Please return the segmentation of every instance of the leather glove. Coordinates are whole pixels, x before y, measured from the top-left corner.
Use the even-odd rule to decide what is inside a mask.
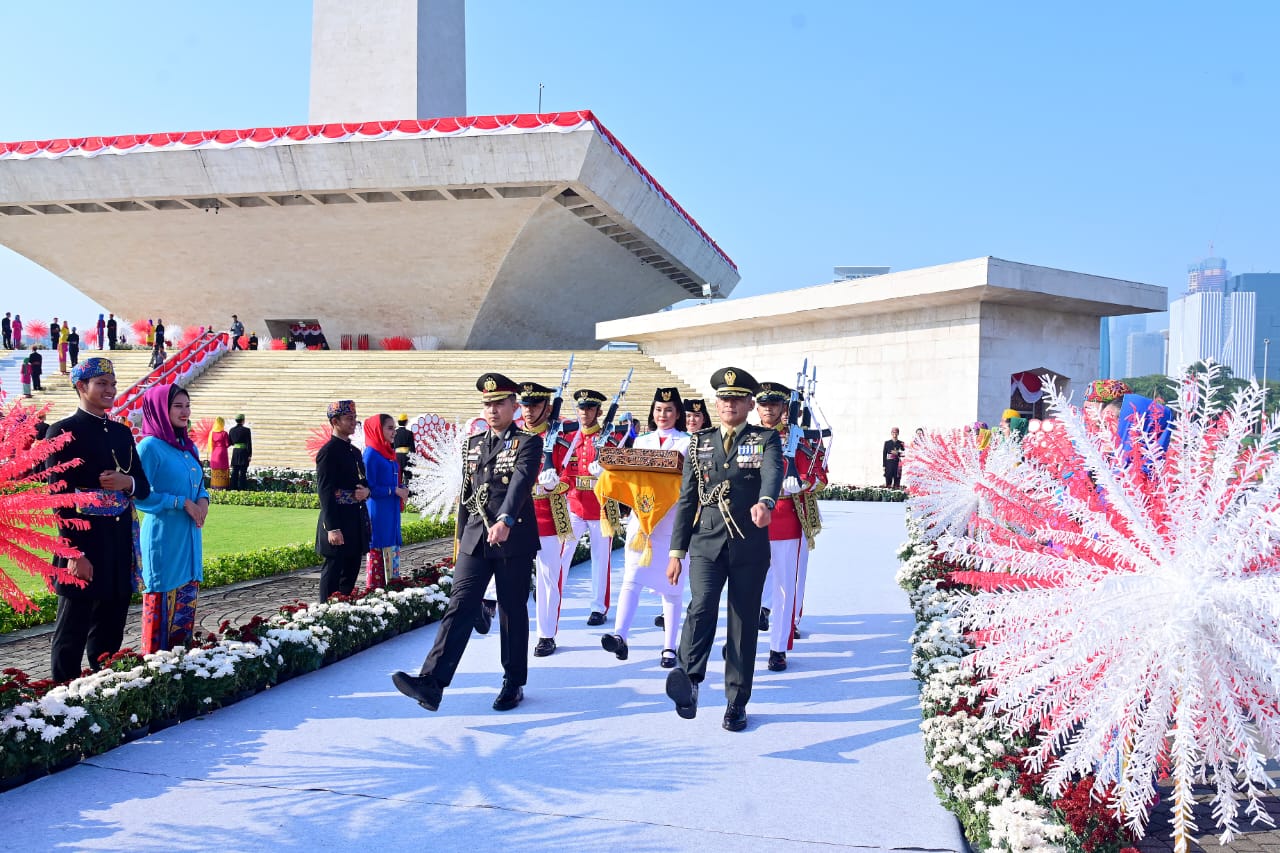
[[[793,495],[803,491],[804,485],[800,482],[798,478],[793,475],[785,478],[782,484],[782,489],[785,494],[789,495]]]
[[[555,470],[549,468],[539,473],[537,483],[544,491],[549,492],[553,491],[559,480],[559,476]]]
[[[591,476],[598,477],[604,470],[603,466],[598,461],[594,461],[588,465],[588,470]]]

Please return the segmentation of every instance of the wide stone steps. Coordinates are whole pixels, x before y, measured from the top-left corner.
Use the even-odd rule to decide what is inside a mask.
[[[361,418],[377,413],[417,415],[430,412],[451,420],[466,420],[481,414],[474,382],[483,373],[492,369],[519,381],[538,381],[550,387],[558,385],[569,351],[487,351],[264,351],[228,353],[191,385],[193,419],[223,416],[229,429],[236,414],[242,412],[253,431],[254,466],[282,466],[306,469],[314,464],[305,447],[313,428],[326,428],[325,408],[332,399],[355,399]],[[570,391],[587,386],[612,397],[629,368],[635,369],[624,409],[643,419],[656,386],[679,386],[682,395],[695,396],[696,392],[652,359],[638,352],[576,352]],[[568,400],[563,414],[572,418],[572,400]]]
[[[50,403],[52,407],[46,421],[51,424],[71,414],[78,407],[78,398],[68,376],[59,374],[56,351],[42,351],[43,361],[42,384],[45,393],[35,392],[32,401],[37,404]],[[95,348],[91,350],[81,350],[80,360],[98,356],[110,358],[117,374],[118,392],[122,397],[125,390],[150,372],[151,351],[147,349],[134,350],[100,351]],[[12,390],[20,394],[20,386]]]

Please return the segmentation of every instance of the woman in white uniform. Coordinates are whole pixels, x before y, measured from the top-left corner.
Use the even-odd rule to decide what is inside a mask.
[[[662,513],[651,532],[646,548],[633,549],[631,543],[643,540],[637,513],[633,512],[628,520],[623,582],[619,594],[614,633],[602,636],[602,647],[620,660],[627,660],[629,653],[627,640],[637,608],[641,589],[646,587],[661,596],[665,637],[660,663],[663,668],[674,668],[681,624],[683,597],[687,572],[682,572],[678,584],[672,585],[666,578],[667,559],[674,522],[673,508],[679,493],[677,488],[667,507],[657,507],[653,514]],[[635,439],[634,448],[672,450],[687,454],[689,436],[685,429],[685,414],[678,388],[657,388],[647,421],[650,431]],[[644,553],[650,554],[649,563],[641,565]],[[617,476],[626,477],[628,472],[615,472]]]

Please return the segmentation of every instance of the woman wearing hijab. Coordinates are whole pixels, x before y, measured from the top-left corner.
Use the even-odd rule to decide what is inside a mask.
[[[20,380],[24,397],[32,397],[31,384],[31,370],[30,359],[29,356],[23,359],[20,370]]]
[[[201,529],[207,516],[209,502],[197,448],[189,438],[190,400],[187,391],[176,385],[155,385],[148,389],[143,398],[143,417],[138,454],[144,472],[153,486],[148,497],[134,501],[142,516],[140,541],[143,584],[142,650],[144,654],[180,645],[193,634],[198,587],[203,578]]]
[[[22,349],[22,338],[23,324],[21,320],[20,314],[15,314],[12,325],[13,343],[14,350]]]
[[[371,534],[366,570],[366,590],[386,587],[389,581],[399,577],[399,558],[401,543],[401,509],[409,491],[400,484],[399,468],[392,445],[396,424],[388,413],[368,417],[364,422],[365,447],[362,456],[370,494],[366,504],[370,520]]]
[[[664,497],[660,489],[638,483],[648,472],[611,471],[611,479],[637,481],[633,510],[627,524],[623,582],[620,589],[613,633],[603,635],[601,642],[603,648],[620,660],[629,659],[628,636],[637,609],[641,588],[651,589],[662,598],[664,647],[660,655],[660,665],[666,669],[676,665],[686,572],[682,572],[679,581],[673,585],[667,578],[667,561],[674,522],[674,505],[679,496],[679,474],[648,474],[649,478],[662,477],[673,478],[674,491]],[[673,450],[685,455],[689,445],[689,434],[686,430],[686,413],[677,387],[657,388],[648,418],[649,432],[637,437],[633,446],[640,449]],[[642,515],[647,519],[648,534],[642,528]]]
[[[59,364],[59,370],[61,374],[68,376],[69,372],[67,364],[70,335],[69,325],[65,320],[58,330],[58,344],[57,349]]]
[[[97,348],[101,351],[104,347],[104,340],[106,323],[104,319],[104,315],[100,313],[98,318],[96,327],[97,335]]]
[[[206,451],[208,456],[211,475],[210,480],[210,485],[212,489],[224,490],[228,488],[230,483],[229,444],[229,437],[225,429],[225,423],[223,417],[216,417],[208,438]]]

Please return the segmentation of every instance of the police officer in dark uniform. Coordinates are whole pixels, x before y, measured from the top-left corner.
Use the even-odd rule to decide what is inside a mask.
[[[326,412],[332,428],[332,435],[316,455],[316,465],[320,512],[317,523],[316,550],[323,558],[319,593],[322,603],[337,591],[349,595],[353,590],[361,561],[368,549],[371,531],[366,502],[369,491],[360,451],[350,442],[357,423],[355,401],[343,400],[330,403]]]
[[[686,458],[681,492],[675,511],[668,575],[673,585],[681,577],[681,559],[688,553],[691,598],[683,628],[678,656],[679,666],[669,673],[665,687],[680,717],[690,720],[696,715],[699,683],[703,680],[714,640],[722,589],[728,585],[728,635],[725,651],[725,693],[728,702],[722,726],[735,732],[746,728],[746,705],[750,699],[757,644],[757,624],[763,588],[770,561],[768,526],[781,486],[783,470],[782,449],[777,432],[745,423],[760,386],[745,370],[727,367],[711,375],[720,425],[693,434]]]
[[[534,557],[540,546],[531,495],[541,465],[542,438],[514,426],[519,384],[498,373],[486,373],[477,380],[489,429],[468,439],[463,488],[458,516],[458,552],[449,604],[440,623],[435,643],[416,677],[398,670],[391,679],[398,689],[428,710],[437,711],[445,688],[450,684],[481,610],[483,595],[491,577],[495,579],[500,615],[503,685],[492,707],[500,712],[514,709],[522,700],[527,675],[529,635],[528,600]]]
[[[84,583],[57,582],[58,607],[51,651],[52,679],[60,682],[78,677],[86,650],[92,670],[100,668],[99,657],[120,650],[131,596],[135,589],[135,555],[133,533],[133,500],[146,498],[151,492],[129,427],[107,416],[116,396],[116,379],[111,360],[96,357],[84,360],[70,374],[79,399],[79,409],[50,427],[46,437],[50,440],[68,432],[73,438],[50,457],[50,467],[77,460],[80,464],[50,474],[50,481],[68,492],[96,494],[96,505],[57,509],[60,533],[82,556],[70,559],[55,557],[53,562]],[[67,524],[74,518],[79,526]]]
[[[251,464],[252,450],[252,441],[251,430],[244,425],[245,414],[237,414],[235,418],[235,425],[228,431],[228,442],[231,448],[230,463],[230,490],[245,490],[247,485],[247,468]]]
[[[413,452],[415,447],[415,440],[412,432],[408,427],[408,414],[402,413],[397,416],[397,427],[393,436],[392,444],[399,467],[401,482],[406,485],[411,477],[410,464],[410,456]]]

